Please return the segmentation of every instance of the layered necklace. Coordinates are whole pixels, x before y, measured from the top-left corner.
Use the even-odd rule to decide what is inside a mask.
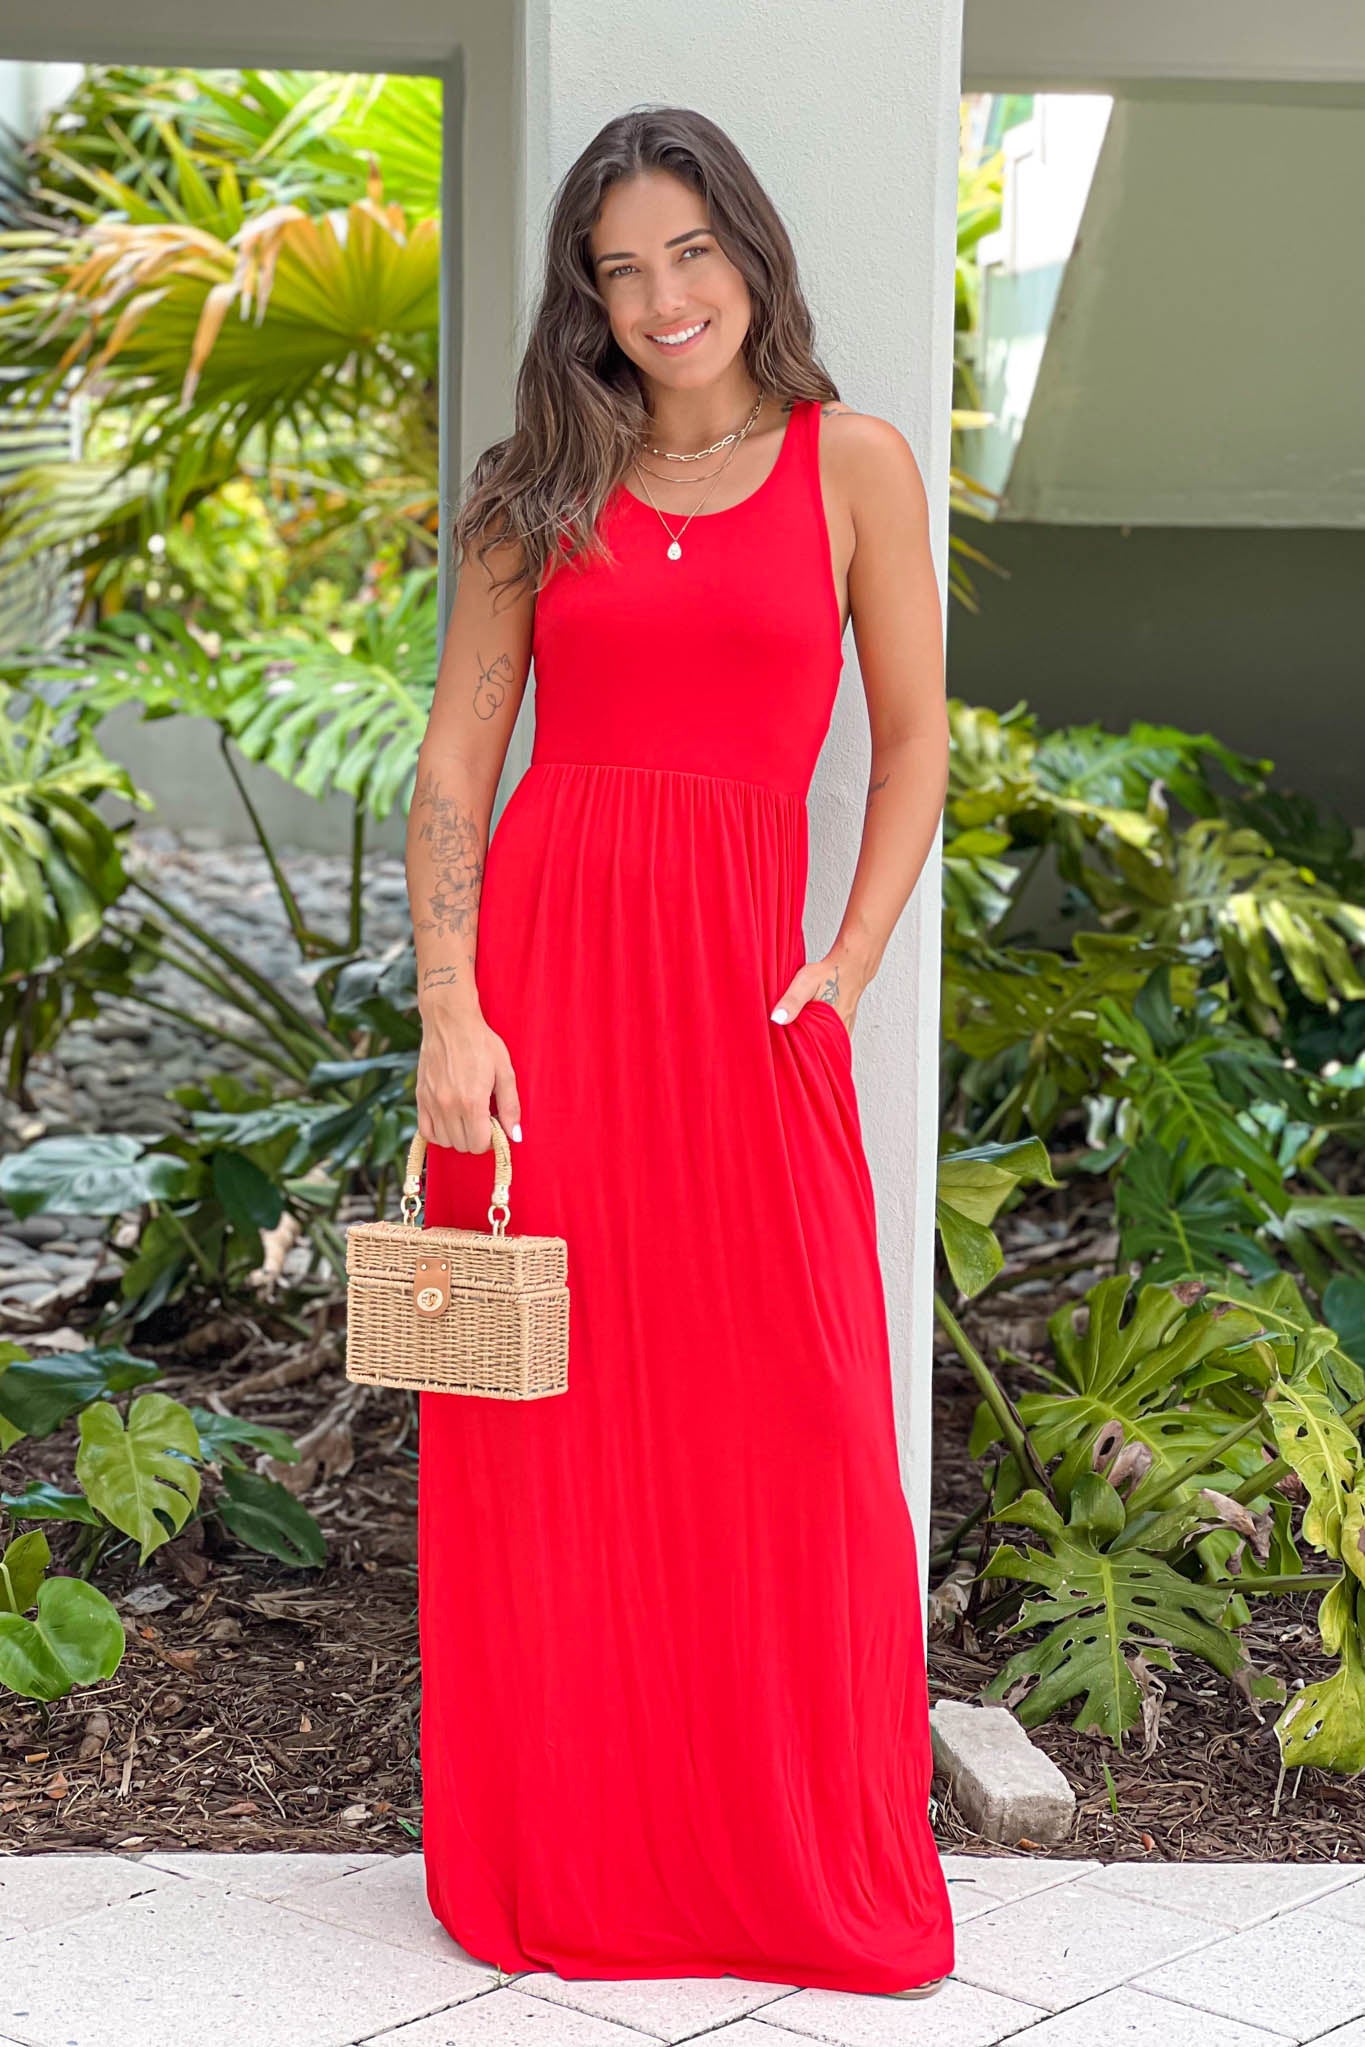
[[[737,449],[754,425],[763,402],[761,391],[756,398],[743,427],[724,436],[710,447],[699,451],[682,453],[650,446],[645,451],[675,463],[695,462],[729,449],[718,469],[703,479],[682,479],[668,476],[668,472],[646,471],[638,458],[633,458],[633,465],[641,479],[646,499],[669,537],[666,558],[674,562],[682,557],[681,538],[691,520],[701,511],[720,477],[733,459]],[[705,483],[707,487],[701,500],[687,515],[677,533],[673,533],[653,497],[645,480],[647,474],[653,474],[658,480],[683,480]]]

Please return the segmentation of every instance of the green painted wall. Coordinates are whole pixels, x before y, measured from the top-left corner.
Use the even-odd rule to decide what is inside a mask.
[[[999,523],[967,528],[967,536],[1011,572],[1007,583],[982,571],[977,578],[981,615],[951,606],[948,636],[949,689],[964,699],[1006,710],[1022,696],[1047,724],[1092,721],[1120,730],[1138,716],[1211,731],[1232,746],[1274,759],[1284,782],[1332,805],[1358,827],[1365,819],[1365,533],[1338,530],[1117,528]]]

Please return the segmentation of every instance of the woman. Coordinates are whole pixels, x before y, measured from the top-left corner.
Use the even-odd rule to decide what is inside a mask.
[[[424,1840],[430,1905],[458,1943],[503,1970],[550,1970],[567,1979],[720,1976],[895,1995],[923,1993],[952,1968],[951,1919],[927,1813],[931,1771],[914,1538],[898,1473],[884,1300],[849,1038],[859,1004],[939,826],[948,756],[938,606],[918,469],[897,429],[847,408],[818,362],[787,233],[744,159],[717,126],[690,110],[653,109],[611,121],[567,174],[552,211],[544,293],[518,380],[515,432],[478,460],[456,527],[464,561],[410,813],[409,866],[423,1032],[416,1107],[429,1147],[425,1223],[487,1228],[492,1114],[513,1139],[512,1230],[566,1238],[571,1306],[568,1390],[530,1403],[430,1393],[421,1397],[419,1535]],[[872,726],[872,773],[861,854],[844,918],[827,953],[805,958],[806,790],[832,711],[851,614]],[[492,801],[533,657],[536,675],[534,752],[488,840]]]

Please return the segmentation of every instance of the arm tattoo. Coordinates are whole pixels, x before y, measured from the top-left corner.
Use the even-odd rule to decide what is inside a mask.
[[[816,993],[815,999],[831,1003],[837,1002],[839,991],[839,969],[836,965]]]
[[[889,780],[889,772],[870,785],[864,809],[870,808],[873,797],[886,787]]]
[[[420,774],[414,793],[414,804],[424,812],[417,836],[430,848],[432,879],[427,915],[416,920],[415,929],[444,938],[454,936],[468,939],[476,929],[484,863],[480,831],[472,814],[442,792],[436,773],[428,768]],[[452,983],[460,973],[456,966],[444,961],[427,968],[422,977],[423,988]]]
[[[486,720],[495,715],[505,700],[513,675],[512,665],[507,653],[501,653],[486,665],[480,661],[479,674],[472,705],[480,718]]]

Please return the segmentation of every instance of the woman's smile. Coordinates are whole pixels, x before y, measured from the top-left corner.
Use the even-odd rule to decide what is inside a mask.
[[[697,345],[710,324],[709,318],[681,326],[646,333],[645,339],[671,353],[688,352]]]

